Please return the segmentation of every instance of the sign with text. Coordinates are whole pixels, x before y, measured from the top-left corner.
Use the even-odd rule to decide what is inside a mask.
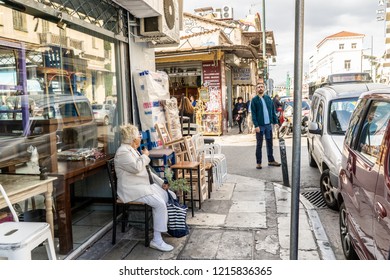
[[[233,70],[233,75],[232,81],[233,79],[233,85],[252,85],[253,83],[252,75],[250,67],[249,66],[247,67],[240,67],[242,68],[234,67]]]
[[[202,64],[203,74],[203,78],[204,86],[221,87],[221,73],[220,75],[221,68],[219,62],[214,63],[213,61],[208,61],[210,62],[203,62]]]

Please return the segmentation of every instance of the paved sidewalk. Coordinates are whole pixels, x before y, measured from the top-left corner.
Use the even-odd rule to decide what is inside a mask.
[[[95,259],[118,260],[145,259],[153,260],[162,259],[181,259],[185,260],[202,259],[233,260],[285,260],[289,260],[290,228],[290,202],[291,194],[290,189],[280,185],[256,179],[229,174],[227,182],[217,190],[213,190],[211,198],[202,203],[202,209],[195,212],[195,217],[190,217],[192,212],[188,211],[188,223],[192,229],[188,236],[181,238],[163,237],[168,242],[176,247],[173,251],[164,253],[144,246],[143,231],[134,227],[129,227],[127,232],[121,233],[118,225],[117,243],[114,247],[111,243],[111,230],[102,232],[101,237],[84,251],[71,253],[67,259]],[[315,210],[307,200],[301,196],[299,224],[298,260],[330,260],[335,258],[322,225]]]

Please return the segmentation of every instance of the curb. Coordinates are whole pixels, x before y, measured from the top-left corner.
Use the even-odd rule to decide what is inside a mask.
[[[304,196],[300,194],[300,201],[305,209],[311,225],[315,236],[315,240],[319,248],[321,254],[322,260],[336,260],[336,258],[332,248],[331,248],[329,240],[327,235],[324,229],[321,221],[319,217],[317,212],[313,206]],[[291,189],[283,185],[276,183],[272,183],[282,189],[291,193]]]

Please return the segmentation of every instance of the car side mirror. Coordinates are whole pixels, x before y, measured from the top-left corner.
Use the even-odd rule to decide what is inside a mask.
[[[308,129],[310,133],[315,134],[321,134],[322,132],[322,130],[320,128],[318,123],[314,122],[309,122]]]

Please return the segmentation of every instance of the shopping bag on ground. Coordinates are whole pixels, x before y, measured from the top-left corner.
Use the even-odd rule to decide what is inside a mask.
[[[179,238],[185,236],[190,233],[189,232],[189,228],[186,222],[187,211],[188,207],[179,203],[179,201],[174,199],[171,194],[167,190],[168,198],[167,206],[168,214],[168,235],[169,233],[172,237],[176,237]]]

